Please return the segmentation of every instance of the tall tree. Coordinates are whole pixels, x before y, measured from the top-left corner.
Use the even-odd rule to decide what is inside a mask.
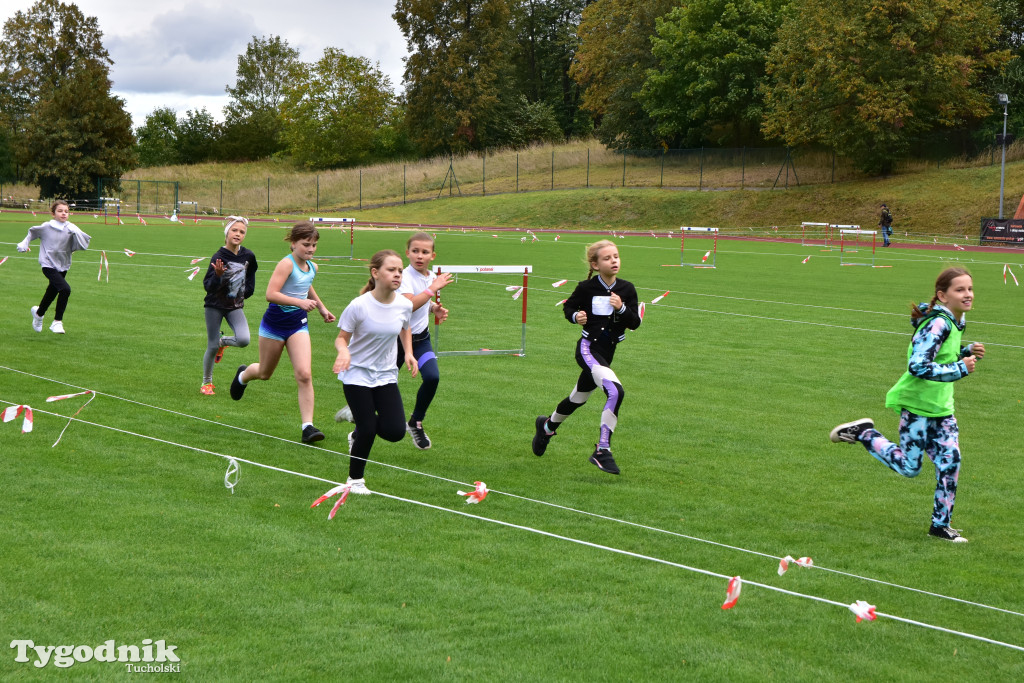
[[[207,161],[214,157],[215,147],[221,134],[220,128],[209,111],[204,107],[197,110],[189,110],[177,121],[176,149],[179,161],[186,164],[195,164]]]
[[[509,123],[517,103],[510,57],[515,48],[511,6],[512,0],[398,0],[393,16],[406,38],[409,52],[404,77],[406,86],[407,122],[412,137],[423,153],[456,152],[508,144],[510,137]]]
[[[580,42],[570,74],[584,89],[582,106],[598,117],[597,137],[607,145],[619,149],[651,147],[658,143],[654,122],[642,107],[638,97],[648,70],[656,65],[651,45],[651,37],[655,32],[655,21],[677,4],[676,0],[599,0],[584,9],[578,32]]]
[[[657,32],[651,44],[658,65],[648,71],[641,95],[644,107],[656,123],[656,130],[669,144],[678,143],[694,146],[709,142],[715,144],[748,144],[759,141],[763,109],[762,87],[766,84],[765,63],[788,0],[692,0],[657,20]]]
[[[102,43],[102,33],[95,17],[86,17],[74,3],[66,4],[57,0],[39,0],[26,11],[18,11],[5,21],[0,48],[0,107],[4,112],[11,130],[17,133],[46,86],[60,87],[67,81],[72,70],[87,66],[94,70],[106,70],[113,63]]]
[[[136,130],[138,159],[141,166],[152,166],[171,165],[179,162],[179,158],[177,146],[179,133],[177,115],[174,110],[168,107],[156,108],[146,117],[144,125]]]
[[[322,58],[314,64],[301,66],[294,79],[286,88],[282,107],[283,137],[293,158],[308,168],[317,169],[350,165],[371,160],[376,150],[391,133],[395,100],[388,77],[365,57],[352,57],[335,48],[327,48]]]
[[[281,137],[281,108],[287,88],[294,78],[300,62],[299,51],[279,36],[252,37],[244,54],[238,56],[235,87],[227,86],[226,91],[232,98],[225,110],[225,123],[222,144],[225,148],[224,153],[230,158],[263,158],[281,150],[284,146]]]
[[[90,63],[68,71],[69,77],[59,86],[49,83],[44,85],[30,117],[26,120],[19,155],[27,179],[40,187],[40,198],[60,197],[81,199],[94,198],[98,179],[102,177],[117,179],[136,164],[130,116],[125,112],[123,100],[109,94],[111,85],[106,70]]]
[[[992,109],[991,97],[976,86],[984,74],[998,70],[1010,58],[1007,51],[992,48],[999,27],[995,14],[980,0],[801,0],[784,22],[767,64],[771,82],[766,92],[767,115],[762,129],[768,136],[782,139],[788,145],[819,143],[849,157],[865,172],[890,172],[895,159],[905,155],[914,143],[936,130],[952,128],[985,117]]]

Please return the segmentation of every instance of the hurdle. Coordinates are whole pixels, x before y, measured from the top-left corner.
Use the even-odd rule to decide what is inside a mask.
[[[519,356],[525,356],[525,351],[527,311],[528,276],[532,271],[532,265],[498,265],[492,266],[453,265],[449,266],[435,266],[435,272],[439,275],[446,273],[454,275],[457,283],[458,274],[485,273],[505,274],[522,273],[522,285],[521,296],[522,300],[521,315],[521,343],[519,349],[493,349],[459,350],[441,350],[440,335],[440,325],[435,316],[433,330],[435,355],[440,356],[514,355]],[[441,292],[437,291],[435,302],[441,304]]]
[[[813,236],[817,228],[822,228],[821,232],[823,235],[823,243],[827,250],[831,250],[832,233],[832,224],[820,222],[801,222],[801,246],[815,246],[818,240]],[[808,228],[810,228],[811,236],[808,235]]]
[[[839,229],[840,239],[840,265],[870,266],[875,267],[876,239],[877,231],[871,230],[862,230],[857,226],[834,226]],[[871,235],[871,251],[870,262],[852,262],[848,260],[848,254],[860,252],[860,235]],[[847,238],[848,234],[853,236],[853,248],[849,248]]]
[[[718,228],[710,227],[696,227],[680,226],[680,249],[681,253],[679,267],[687,267],[715,269],[716,268]],[[713,248],[705,253],[699,262],[687,263],[685,253],[685,240],[687,232],[707,234],[713,236]],[[670,266],[675,264],[665,264]],[[710,264],[707,262],[710,258]]]
[[[115,214],[112,216],[115,220],[114,224],[116,225],[121,224],[120,216],[121,202],[120,198],[112,197],[99,197],[100,201],[102,205],[104,213],[104,224],[109,224],[110,212],[111,204],[115,210]]]
[[[349,229],[350,251],[348,256],[342,255],[334,258],[343,258],[354,259],[354,225],[357,219],[350,218],[314,217],[308,219],[315,224],[327,224],[327,227],[333,227],[337,225],[348,225]],[[321,257],[322,260],[331,257]]]

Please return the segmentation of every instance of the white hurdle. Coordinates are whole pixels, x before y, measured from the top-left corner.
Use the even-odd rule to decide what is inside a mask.
[[[874,267],[874,263],[876,250],[876,237],[877,231],[871,230],[861,230],[859,226],[855,225],[838,225],[840,236],[840,265],[854,265]],[[859,253],[860,247],[860,235],[871,235],[871,253],[870,262],[852,262],[848,260],[847,254],[855,253]],[[853,235],[853,248],[847,247],[847,235]]]
[[[357,220],[353,218],[311,217],[308,219],[315,224],[327,224],[329,228],[338,225],[349,225],[350,252],[348,256],[341,255],[336,258],[345,258],[354,259],[354,225]]]
[[[710,227],[700,227],[680,226],[680,247],[681,253],[679,266],[684,267],[707,268],[714,269],[716,268],[718,228]],[[713,248],[705,252],[699,262],[687,263],[685,255],[685,241],[687,233],[701,233],[713,236]],[[707,262],[710,258],[710,264]]]
[[[434,321],[434,342],[435,356],[500,355],[510,355],[525,356],[525,347],[527,311],[528,277],[532,270],[531,265],[445,265],[435,267],[435,272],[439,275],[443,273],[454,274],[456,283],[458,274],[514,274],[521,273],[523,277],[521,296],[522,301],[521,316],[521,346],[517,349],[496,349],[456,350],[442,351],[440,343],[440,325],[436,317]],[[441,291],[436,294],[435,301],[441,304]]]
[[[816,228],[822,228],[823,242],[825,247],[831,247],[832,235],[832,224],[825,222],[801,222],[801,246],[815,246],[817,241],[814,235],[817,231]],[[811,235],[808,235],[808,227],[810,230]]]

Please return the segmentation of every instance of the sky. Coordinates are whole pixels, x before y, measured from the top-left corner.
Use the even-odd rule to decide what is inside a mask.
[[[387,75],[397,93],[402,90],[403,57],[407,55],[405,40],[392,17],[393,0],[177,0],[171,3],[127,0],[62,0],[75,5],[88,17],[96,17],[103,36],[103,43],[113,61],[111,69],[112,93],[123,99],[136,128],[144,123],[145,117],[158,107],[169,107],[180,113],[206,107],[216,120],[223,120],[222,110],[229,100],[224,87],[235,84],[238,55],[243,54],[252,37],[280,36],[300,52],[300,59],[309,63],[318,60],[326,47],[340,48],[349,56],[366,57]],[[5,21],[18,11],[27,11],[35,0],[0,0],[0,20]]]

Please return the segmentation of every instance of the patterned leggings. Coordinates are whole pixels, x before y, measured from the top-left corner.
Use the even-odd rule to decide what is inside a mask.
[[[954,416],[935,418],[920,416],[903,409],[901,413],[899,425],[899,447],[887,439],[877,430],[869,429],[862,432],[858,438],[871,455],[894,471],[906,477],[914,477],[920,472],[922,465],[922,456],[926,453],[935,465],[937,483],[934,498],[932,521],[933,526],[949,526],[955,501],[961,459],[958,440],[958,426]]]
[[[594,343],[582,337],[577,343],[576,360],[582,371],[572,392],[560,402],[549,418],[553,430],[578,408],[586,403],[591,393],[600,386],[606,395],[606,401],[601,415],[598,447],[610,449],[610,440],[617,425],[617,417],[624,397],[625,391],[618,378],[610,366],[615,352],[615,346]]]

